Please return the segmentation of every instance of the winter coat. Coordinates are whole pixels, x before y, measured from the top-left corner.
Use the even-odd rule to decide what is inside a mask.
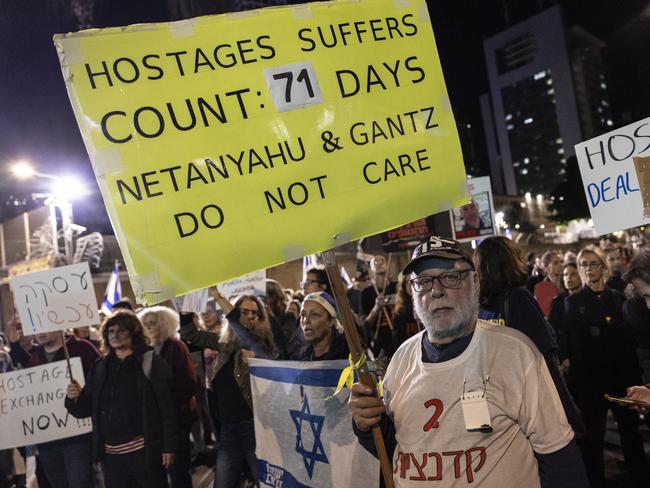
[[[188,429],[194,421],[198,418],[197,413],[196,393],[197,389],[197,376],[195,367],[187,347],[184,343],[174,338],[170,338],[163,342],[160,352],[160,356],[165,359],[169,366],[174,380],[174,390],[179,412],[179,419],[181,426]]]
[[[178,416],[173,389],[173,378],[169,367],[164,359],[153,355],[149,371],[145,371],[145,366],[139,369],[137,379],[141,395],[145,458],[148,465],[153,467],[161,464],[163,453],[175,453],[180,440]],[[75,401],[66,397],[65,406],[71,415],[77,418],[92,417],[93,427],[93,453],[96,461],[102,460],[104,453],[104,439],[100,428],[101,422],[101,402],[103,389],[107,387],[109,357],[106,356],[97,361],[91,369],[79,398]],[[141,346],[134,351],[137,360],[142,366],[144,354],[152,349],[147,346]]]

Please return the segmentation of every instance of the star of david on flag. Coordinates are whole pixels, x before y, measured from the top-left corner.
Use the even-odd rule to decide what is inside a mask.
[[[301,411],[289,410],[297,431],[295,451],[302,455],[304,464],[310,479],[312,478],[314,469],[314,464],[318,461],[329,464],[321,439],[321,433],[325,417],[311,414],[308,401],[308,397],[305,394],[303,405]],[[306,423],[311,430],[313,438],[313,443],[311,449],[304,447],[302,433],[303,423]]]
[[[274,361],[256,358],[249,361],[252,393],[259,476],[261,485],[288,488],[330,488],[334,487],[375,488],[379,485],[379,462],[359,444],[352,430],[352,420],[347,405],[349,392],[344,392],[330,399],[335,390],[342,370],[348,365],[348,361],[316,361],[312,362]]]

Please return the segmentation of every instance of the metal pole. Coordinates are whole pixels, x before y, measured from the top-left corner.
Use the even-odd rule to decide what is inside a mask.
[[[72,207],[70,202],[66,199],[59,199],[59,207],[61,211],[62,219],[62,228],[64,240],[64,245],[66,260],[67,264],[72,264],[73,258],[72,226]]]

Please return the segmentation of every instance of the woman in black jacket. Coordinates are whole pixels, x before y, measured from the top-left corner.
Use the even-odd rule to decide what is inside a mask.
[[[146,345],[142,326],[135,313],[122,309],[107,318],[102,326],[102,336],[109,353],[94,364],[83,389],[74,379],[68,387],[65,405],[72,416],[79,418],[91,417],[93,422],[93,441],[95,458],[103,463],[106,488],[158,488],[167,486],[167,470],[173,463],[175,449],[179,441],[179,425],[173,390],[173,380],[171,372],[165,360],[153,354],[153,350]]]
[[[581,291],[565,298],[565,318],[563,324],[568,346],[570,364],[568,378],[569,388],[581,410],[586,428],[586,436],[579,442],[592,487],[605,486],[603,450],[607,413],[611,409],[619,430],[625,462],[637,487],[646,487],[650,474],[643,449],[642,439],[638,431],[638,416],[635,412],[605,400],[603,395],[626,396],[627,386],[641,384],[641,372],[636,355],[635,344],[623,317],[624,296],[618,291],[606,287],[606,262],[597,248],[585,248],[578,255],[578,265],[584,286]]]

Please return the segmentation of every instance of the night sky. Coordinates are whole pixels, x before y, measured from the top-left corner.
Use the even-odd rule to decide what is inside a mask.
[[[37,183],[19,183],[7,173],[10,163],[18,159],[28,159],[41,171],[59,174],[75,173],[88,182],[95,194],[75,206],[76,220],[94,230],[108,230],[107,221],[91,168],[66,92],[52,40],[52,34],[77,30],[77,25],[68,8],[69,0],[2,0],[0,26],[0,222],[30,207],[8,207],[5,203],[10,195],[27,199],[32,192],[42,190]],[[481,41],[505,27],[557,2],[538,0],[437,0],[428,4],[454,112],[458,122],[472,123],[480,166],[487,168],[478,96],[488,90]],[[623,125],[650,115],[650,2],[638,0],[593,0],[589,1],[561,1],[568,25],[578,24],[609,44],[604,53],[616,126]],[[165,0],[96,0],[95,24],[100,27],[169,20]]]

